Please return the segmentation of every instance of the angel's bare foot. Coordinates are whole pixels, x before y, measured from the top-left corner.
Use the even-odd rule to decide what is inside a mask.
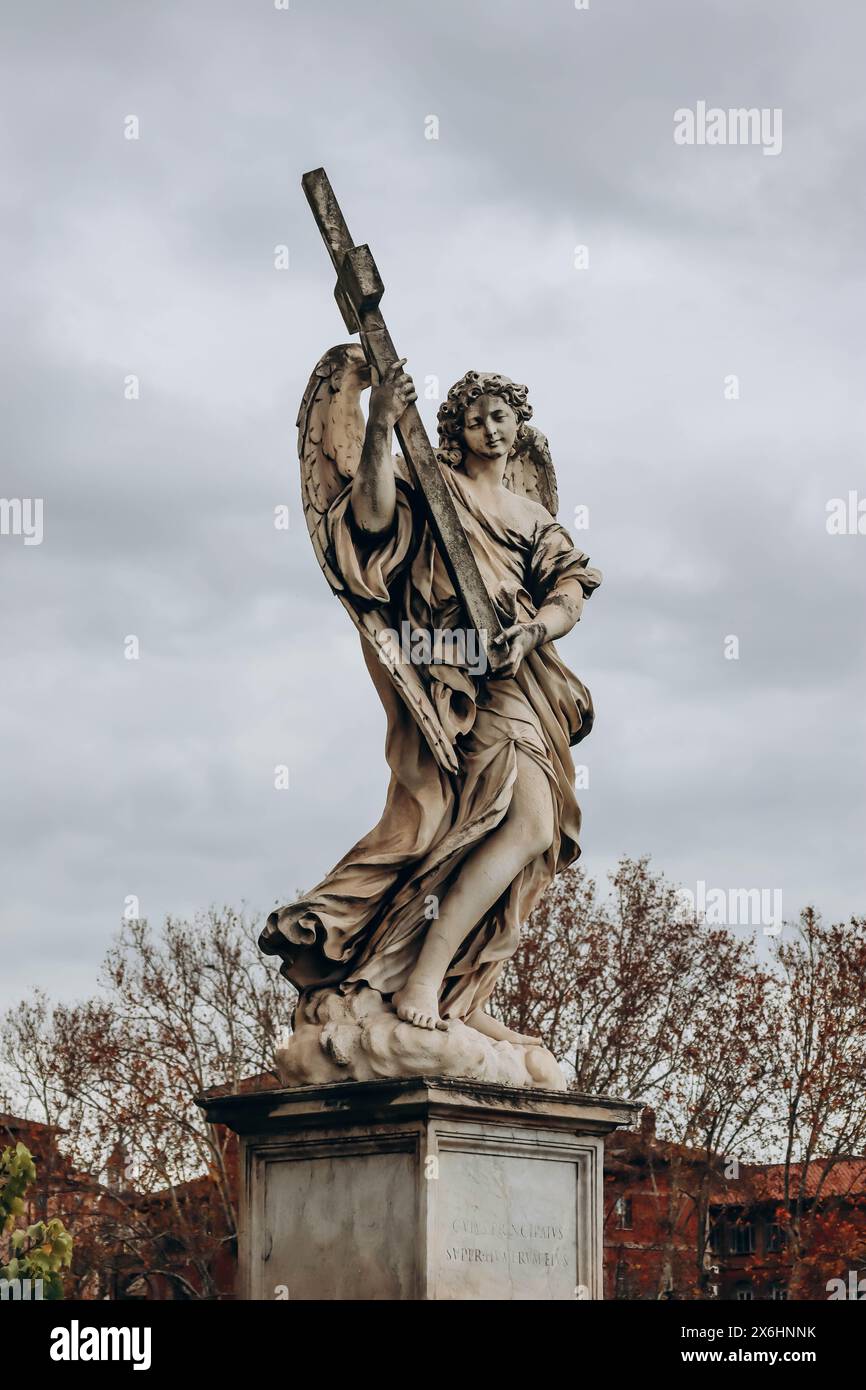
[[[421,1028],[447,1031],[447,1024],[439,1016],[437,991],[431,986],[410,983],[404,989],[396,992],[391,999],[399,1018]]]
[[[539,1037],[523,1034],[511,1029],[481,1009],[477,1009],[465,1019],[467,1025],[474,1028],[486,1036],[498,1041],[505,1041],[526,1046],[543,1046],[543,1040]]]

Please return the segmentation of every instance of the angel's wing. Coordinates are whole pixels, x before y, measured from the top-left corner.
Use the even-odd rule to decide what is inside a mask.
[[[324,354],[311,375],[300,405],[297,422],[302,494],[305,516],[315,552],[331,587],[336,593],[343,589],[342,582],[329,566],[326,556],[327,538],[324,522],[330,505],[354,475],[360,460],[364,435],[364,420],[360,405],[360,392],[370,385],[370,373],[362,348],[352,343],[334,347]]]
[[[552,516],[556,516],[559,504],[556,475],[546,436],[532,426],[524,425],[525,438],[520,448],[511,455],[506,466],[504,482],[513,492],[526,496],[542,505]]]
[[[303,507],[314,550],[332,591],[339,597],[365,641],[370,644],[423,733],[439,765],[448,772],[458,771],[457,756],[429,697],[417,667],[404,661],[379,634],[399,626],[386,603],[372,608],[350,594],[332,563],[326,517],[332,503],[354,476],[361,457],[365,428],[359,394],[371,384],[370,372],[363,350],[357,343],[335,346],[323,355],[310,378],[301,403],[297,423]],[[395,471],[404,472],[395,459]]]

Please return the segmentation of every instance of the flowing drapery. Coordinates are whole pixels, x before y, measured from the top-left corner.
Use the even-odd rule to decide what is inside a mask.
[[[512,679],[473,674],[471,661],[453,645],[434,651],[423,675],[438,715],[459,754],[459,774],[441,770],[412,716],[370,646],[362,642],[366,662],[387,716],[386,757],[392,775],[381,820],[308,895],[270,915],[261,938],[262,948],[283,957],[282,971],[300,990],[368,985],[388,996],[405,985],[420,950],[428,924],[472,848],[499,825],[507,814],[517,773],[517,750],[532,758],[548,777],[556,817],[551,848],[526,866],[495,905],[469,933],[447,971],[440,996],[441,1016],[465,1018],[488,999],[504,964],[517,948],[520,926],[555,875],[577,858],[580,823],[570,748],[589,732],[593,716],[591,696],[548,643],[530,653]],[[386,540],[371,547],[360,542],[353,529],[349,486],[335,499],[328,514],[329,560],[351,595],[386,607],[396,629],[407,623],[410,633],[466,630],[466,622],[431,531],[413,505],[410,486],[399,482],[395,525]],[[522,531],[484,514],[464,473],[444,468],[460,520],[503,624],[529,621],[567,580],[577,580],[586,598],[602,580],[562,526],[539,507],[526,509],[532,519]]]

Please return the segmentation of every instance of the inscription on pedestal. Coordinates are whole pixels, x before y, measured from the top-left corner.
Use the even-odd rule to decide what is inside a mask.
[[[467,1299],[471,1298],[541,1300],[574,1298],[577,1285],[577,1168],[573,1162],[465,1152],[451,1154],[444,1152],[440,1159],[440,1175],[436,1195],[436,1297],[440,1299]]]

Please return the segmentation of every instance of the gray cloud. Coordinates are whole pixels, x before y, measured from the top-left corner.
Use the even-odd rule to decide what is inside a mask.
[[[603,875],[621,852],[646,853],[685,884],[782,887],[788,915],[810,900],[835,917],[864,911],[863,537],[826,535],[826,499],[863,489],[863,166],[866,113],[859,72],[866,22],[854,0],[827,13],[808,3],[593,3],[585,14],[564,3],[293,4],[151,3],[20,6],[6,25],[1,255],[5,305],[3,496],[43,496],[46,538],[39,548],[2,536],[2,918],[5,1002],[36,982],[66,997],[88,989],[129,894],[152,919],[224,901],[266,909],[319,877],[378,817],[384,794],[383,719],[347,619],[319,574],[300,515],[293,419],[309,372],[322,350],[345,336],[331,298],[332,274],[298,185],[303,169],[327,165],[357,239],[371,241],[386,282],[388,322],[418,381],[435,373],[444,388],[470,366],[497,368],[529,383],[539,425],[551,437],[566,522],[586,503],[591,527],[575,536],[607,576],[562,652],[593,689],[599,724],[577,756],[586,761],[585,864]],[[783,107],[784,148],[776,159],[754,148],[679,148],[672,142],[673,110],[696,103]],[[273,530],[273,507],[291,504],[291,532]],[[290,766],[291,791],[273,789],[276,763]],[[273,269],[274,245],[290,246],[290,271]],[[138,635],[142,659],[124,661],[123,638]],[[126,374],[140,376],[141,399],[123,400]],[[139,115],[141,139],[123,140],[126,115]],[[726,374],[740,377],[740,400],[723,399]],[[589,270],[573,269],[575,244],[589,246]],[[440,140],[423,139],[426,115],[439,115]],[[728,633],[740,636],[740,660],[723,659]]]

